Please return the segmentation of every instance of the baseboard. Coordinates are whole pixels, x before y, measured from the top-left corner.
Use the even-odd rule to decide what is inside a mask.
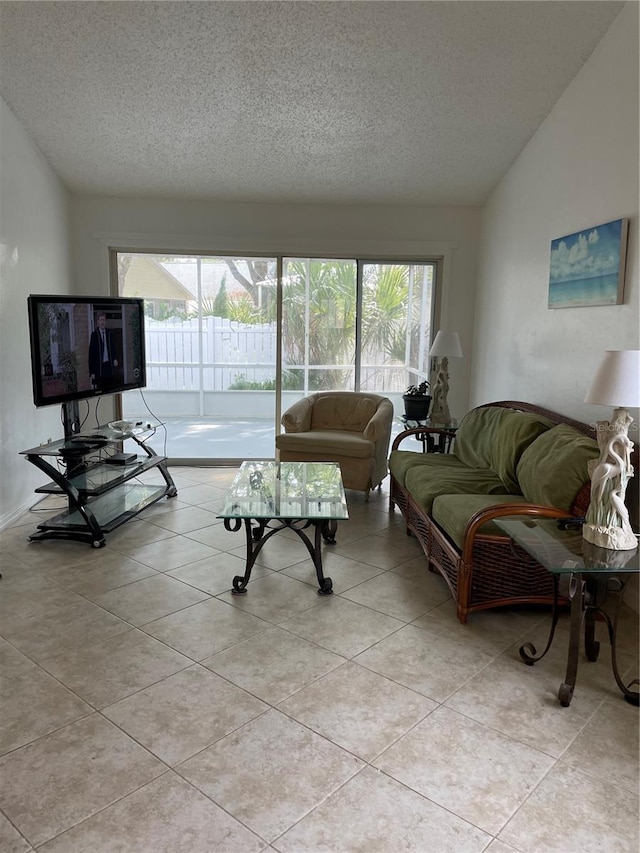
[[[10,511],[1,515],[0,516],[0,532],[11,526],[16,519],[26,512],[30,510],[43,499],[40,495],[34,502],[32,494],[31,500],[26,501],[23,505],[16,509]]]

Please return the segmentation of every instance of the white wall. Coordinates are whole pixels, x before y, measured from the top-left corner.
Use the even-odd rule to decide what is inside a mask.
[[[639,222],[639,122],[638,3],[628,3],[483,208],[470,404],[502,399],[528,400],[589,423],[610,417],[610,409],[584,404],[584,398],[597,365],[605,349],[640,349]],[[548,310],[547,305],[551,239],[623,217],[630,218],[624,305]],[[626,590],[625,599],[638,611],[638,582]],[[629,486],[628,495],[637,508],[640,471]],[[630,437],[638,443],[638,410]]]
[[[334,205],[319,206],[307,205],[227,204],[187,201],[90,197],[73,197],[72,202],[75,271],[77,293],[108,293],[107,248],[225,252],[313,254],[328,257],[391,257],[415,258],[444,255],[444,300],[440,314],[441,326],[459,331],[464,352],[469,354],[472,339],[480,209],[465,207],[399,207]],[[452,415],[460,417],[468,410],[470,358],[450,360],[451,385],[450,402]]]
[[[47,478],[18,454],[48,438],[62,437],[59,406],[36,409],[33,405],[27,308],[27,296],[32,293],[68,293],[71,284],[68,215],[68,196],[63,186],[4,101],[0,99],[0,340],[1,344],[0,381],[0,526],[34,501],[33,488],[44,483]]]
[[[471,404],[500,399],[528,400],[587,422],[609,417],[610,411],[583,403],[594,370],[605,349],[640,349],[640,309],[638,243],[638,97],[638,4],[629,2],[492,195],[483,210],[471,390]],[[547,305],[551,239],[623,217],[630,219],[624,305],[548,310]]]

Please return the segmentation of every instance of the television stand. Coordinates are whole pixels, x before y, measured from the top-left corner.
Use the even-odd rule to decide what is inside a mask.
[[[68,509],[37,525],[37,532],[29,537],[30,541],[49,539],[69,539],[85,542],[98,549],[106,544],[105,535],[140,513],[143,509],[165,497],[176,497],[177,490],[166,464],[166,457],[160,456],[143,441],[147,430],[133,429],[124,432],[105,425],[97,428],[94,433],[100,435],[100,440],[87,439],[88,448],[66,438],[20,452],[30,462],[46,474],[51,482],[35,489],[35,493],[66,496]],[[130,438],[137,444],[135,460],[128,460],[128,464],[111,464],[108,459],[121,450],[121,442]],[[155,468],[160,472],[165,483],[150,485],[131,481],[145,472]]]

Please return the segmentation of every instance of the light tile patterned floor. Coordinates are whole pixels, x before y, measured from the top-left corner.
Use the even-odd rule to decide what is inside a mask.
[[[549,620],[545,611],[524,609],[483,613],[460,626],[443,579],[426,571],[419,545],[405,534],[400,515],[388,513],[386,488],[364,503],[362,494],[348,492],[351,520],[339,526],[337,545],[324,547],[325,570],[334,580],[335,596],[319,598],[309,554],[294,534],[280,533],[263,548],[246,596],[231,596],[231,578],[243,569],[243,533],[228,533],[215,515],[233,469],[179,468],[179,497],[161,502],[110,535],[103,550],[65,541],[27,543],[39,517],[31,511],[0,533],[3,578],[0,582],[0,849],[9,853],[151,853],[257,853],[274,850],[283,853],[514,853],[638,852],[638,710],[624,702],[611,674],[606,644],[597,663],[581,662],[575,696],[569,709],[559,706],[555,691],[563,678],[567,639],[566,618],[551,653],[532,669],[521,664],[516,650],[523,641],[542,641]],[[629,681],[638,669],[638,618],[628,609],[622,624],[620,667]]]

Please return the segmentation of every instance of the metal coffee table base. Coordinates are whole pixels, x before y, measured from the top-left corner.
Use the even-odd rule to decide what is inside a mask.
[[[328,544],[335,544],[335,536],[337,528],[337,520],[321,520],[315,521],[307,519],[224,518],[225,529],[231,532],[237,532],[244,521],[247,550],[245,576],[236,575],[233,579],[232,594],[243,594],[247,592],[247,587],[255,561],[265,543],[276,533],[284,529],[290,529],[303,541],[313,561],[319,586],[318,595],[332,595],[332,579],[324,576],[322,565],[322,541]],[[313,543],[305,531],[313,525],[315,530]]]

